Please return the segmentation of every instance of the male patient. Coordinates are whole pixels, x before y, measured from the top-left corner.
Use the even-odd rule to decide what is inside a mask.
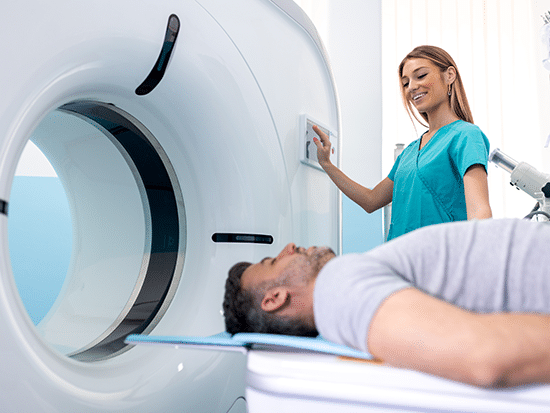
[[[255,332],[313,336],[319,333],[328,340],[366,351],[390,365],[414,369],[480,386],[496,387],[550,382],[550,260],[550,225],[522,220],[506,219],[462,222],[430,226],[414,231],[363,254],[352,254],[336,257],[333,251],[325,247],[301,248],[289,243],[275,258],[266,258],[256,264],[238,263],[229,270],[223,307],[228,333]]]

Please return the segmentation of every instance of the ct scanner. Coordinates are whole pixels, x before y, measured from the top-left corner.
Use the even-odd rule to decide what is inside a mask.
[[[227,269],[238,260],[258,260],[279,251],[286,243],[325,244],[340,250],[339,195],[324,173],[316,169],[309,148],[300,163],[300,145],[309,145],[306,135],[308,120],[322,123],[337,142],[340,126],[336,91],[324,49],[311,22],[291,0],[172,0],[136,3],[122,0],[100,0],[90,3],[55,0],[46,2],[24,1],[3,3],[0,25],[3,86],[0,112],[0,411],[8,412],[244,412],[245,358],[243,354],[134,347],[123,343],[128,333],[192,335],[212,335],[224,330],[221,303]],[[72,220],[72,254],[67,275],[57,299],[40,323],[33,325],[19,297],[12,273],[8,237],[11,189],[17,164],[29,139],[39,148],[55,169],[67,196]]]
[[[0,116],[0,412],[241,412],[485,411],[550,411],[550,391],[544,385],[500,391],[478,389],[415,372],[339,359],[335,356],[255,349],[243,352],[127,345],[123,339],[130,333],[166,336],[209,336],[223,331],[221,304],[227,268],[239,260],[258,260],[279,251],[290,240],[302,245],[326,244],[341,252],[339,194],[316,164],[309,131],[312,122],[323,124],[336,144],[335,163],[339,156],[340,121],[336,90],[324,49],[310,21],[291,0],[170,0],[136,3],[124,0],[99,0],[92,3],[26,0],[4,4],[0,20],[3,83]],[[13,275],[8,238],[12,187],[18,162],[29,139],[38,146],[52,164],[66,192],[72,220],[72,253],[69,268],[58,298],[44,318],[35,326],[23,306]]]

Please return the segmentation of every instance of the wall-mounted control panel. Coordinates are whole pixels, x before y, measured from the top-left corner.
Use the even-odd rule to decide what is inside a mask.
[[[307,115],[301,115],[300,120],[300,161],[305,164],[318,169],[323,170],[318,162],[317,153],[317,147],[313,139],[315,136],[318,140],[320,138],[313,129],[313,125],[317,125],[322,131],[328,135],[331,143],[331,152],[330,157],[331,161],[334,165],[338,165],[338,136],[326,126]]]

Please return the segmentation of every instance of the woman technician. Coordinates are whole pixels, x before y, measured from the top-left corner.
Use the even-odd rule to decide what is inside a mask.
[[[486,169],[490,143],[481,130],[473,123],[473,119],[457,66],[450,55],[442,49],[432,46],[419,46],[405,57],[399,67],[402,96],[407,112],[425,126],[413,110],[412,105],[427,123],[428,130],[419,138],[406,147],[397,159],[389,175],[372,189],[366,188],[352,180],[330,162],[331,145],[328,136],[314,125],[314,129],[321,139],[314,139],[318,152],[318,162],[341,191],[370,214],[392,202],[392,214],[388,240],[424,226],[453,221],[490,218],[492,214],[489,201]]]

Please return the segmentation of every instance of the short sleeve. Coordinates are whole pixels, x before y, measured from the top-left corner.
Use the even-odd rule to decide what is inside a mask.
[[[379,307],[386,298],[397,291],[412,286],[409,282],[397,274],[387,265],[375,259],[371,258],[366,254],[349,254],[335,258],[325,265],[319,274],[316,283],[314,293],[314,309],[315,323],[320,334],[327,340],[368,352],[366,343],[371,321]]]
[[[468,123],[468,128],[462,131],[455,136],[455,144],[451,146],[452,148],[452,157],[455,163],[457,170],[462,178],[470,166],[478,164],[482,164],[487,172],[487,167],[490,144],[484,133],[476,126]]]
[[[397,169],[398,168],[400,159],[401,159],[402,153],[401,153],[396,160],[389,174],[388,173],[388,178],[393,181],[395,181],[395,176]]]

